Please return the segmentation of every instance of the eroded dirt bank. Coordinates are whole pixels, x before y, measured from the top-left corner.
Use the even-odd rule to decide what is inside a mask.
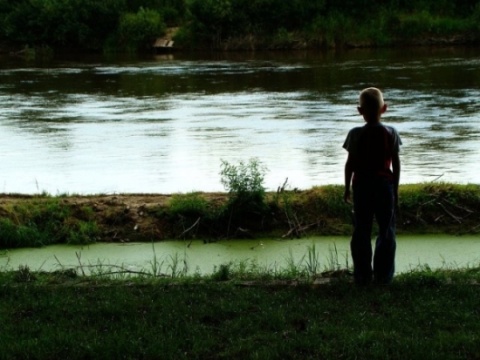
[[[314,188],[308,190],[266,194],[260,206],[231,201],[233,197],[226,193],[87,195],[55,196],[0,194],[0,247],[30,246],[25,239],[29,236],[43,239],[37,245],[52,243],[101,241],[108,242],[159,241],[167,239],[203,239],[208,242],[228,238],[287,237],[293,238],[311,235],[347,235],[351,233],[351,207],[342,201],[343,187],[334,185]],[[480,230],[480,185],[421,184],[403,187],[400,193],[400,207],[397,219],[397,232],[405,234],[437,233],[460,234],[478,234]]]

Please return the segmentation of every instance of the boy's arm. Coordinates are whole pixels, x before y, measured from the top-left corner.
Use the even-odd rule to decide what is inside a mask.
[[[353,160],[351,154],[349,153],[345,166],[344,173],[344,182],[345,186],[344,193],[344,200],[347,204],[351,202],[350,189],[351,182],[353,174]]]
[[[399,184],[401,169],[401,164],[400,160],[399,153],[395,153],[392,158],[392,168],[394,179],[394,194],[395,208],[398,209],[398,202],[399,204],[398,197],[398,192]]]

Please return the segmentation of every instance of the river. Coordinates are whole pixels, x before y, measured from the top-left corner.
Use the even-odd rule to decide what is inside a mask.
[[[9,193],[91,194],[106,193],[169,193],[199,191],[223,191],[219,175],[221,160],[236,163],[257,157],[268,169],[265,179],[266,190],[275,190],[288,178],[289,187],[302,189],[324,184],[340,184],[346,155],[342,145],[347,131],[363,121],[356,111],[357,94],[364,87],[377,86],[384,90],[389,109],[383,120],[398,129],[402,138],[403,183],[438,181],[465,183],[478,183],[480,176],[480,120],[480,49],[471,48],[361,50],[337,52],[244,53],[236,54],[192,55],[178,54],[132,59],[108,59],[99,57],[59,59],[44,63],[8,58],[0,59],[0,192]]]

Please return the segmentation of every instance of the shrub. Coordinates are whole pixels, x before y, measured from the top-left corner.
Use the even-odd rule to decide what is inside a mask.
[[[98,225],[93,219],[94,214],[91,209],[86,207],[75,209],[75,213],[71,207],[58,199],[47,199],[36,202],[26,205],[18,206],[8,209],[4,209],[4,215],[0,220],[0,248],[31,247],[41,246],[60,243],[83,244],[94,242],[99,233]]]
[[[200,193],[188,193],[190,194],[174,195],[171,199],[168,210],[169,214],[175,216],[183,216],[191,218],[196,218],[206,216],[208,212],[208,202]]]
[[[74,245],[83,244],[87,244],[95,242],[96,238],[99,234],[99,230],[96,222],[92,221],[77,221],[72,222],[67,228],[66,235],[66,242],[69,244],[76,244]]]
[[[224,160],[222,160],[221,169],[221,182],[222,184],[233,199],[243,199],[248,200],[255,199],[259,201],[263,201],[265,194],[265,189],[263,185],[265,174],[267,170],[257,159],[253,158],[247,163],[241,161],[236,165],[231,164]]]
[[[140,8],[137,13],[126,13],[121,18],[119,26],[119,40],[122,46],[127,50],[134,51],[151,46],[155,38],[165,33],[166,26],[160,13],[154,10]]]
[[[222,160],[221,168],[221,181],[229,195],[229,200],[225,212],[229,217],[229,225],[239,226],[244,223],[252,225],[257,225],[257,220],[265,215],[268,208],[265,202],[265,189],[263,185],[265,174],[267,170],[257,159],[251,158],[248,163],[241,161],[237,165],[231,164],[226,161]]]
[[[2,27],[2,34],[7,40],[24,44],[29,44],[35,47],[40,46],[65,47],[69,48],[80,47],[86,49],[100,49],[103,43],[112,30],[117,28],[119,16],[123,8],[123,0],[106,0],[102,1],[90,0],[17,0],[13,5],[3,6]]]
[[[34,224],[30,224],[30,226],[24,225],[20,225],[16,224],[11,220],[7,218],[2,218],[0,221],[0,248],[12,248],[31,247],[42,246],[44,241],[44,237],[38,229]]]

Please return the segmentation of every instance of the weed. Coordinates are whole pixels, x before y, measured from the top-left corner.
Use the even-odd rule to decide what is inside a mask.
[[[257,159],[253,158],[247,163],[240,161],[238,165],[233,165],[222,159],[221,170],[221,181],[229,195],[229,201],[225,213],[229,216],[228,225],[228,229],[233,225],[239,228],[242,223],[250,224],[253,222],[258,222],[258,219],[264,216],[268,208],[265,202],[265,189],[263,184],[265,175],[267,169]],[[229,229],[226,233],[229,234]]]
[[[231,276],[231,268],[232,264],[230,263],[228,264],[224,264],[220,265],[217,269],[216,266],[211,276],[211,278],[215,281],[225,281],[230,280]]]
[[[208,209],[209,205],[206,199],[200,193],[196,192],[185,194],[177,194],[172,197],[169,204],[168,213],[173,216],[182,216],[190,218],[196,218],[204,216],[208,213]]]
[[[320,273],[320,268],[319,253],[316,249],[315,244],[311,244],[313,245],[307,247],[306,267],[307,273],[310,277],[312,277]]]
[[[19,266],[18,271],[14,273],[14,280],[17,282],[31,282],[36,280],[36,275],[32,272],[28,266],[21,266],[23,265]]]
[[[333,247],[333,248],[329,247],[329,253],[327,261],[328,264],[325,270],[328,271],[339,271],[345,269],[349,269],[349,264],[348,260],[349,258],[348,254],[345,254],[345,265],[342,265],[339,259],[339,253],[336,245],[334,242]]]
[[[160,276],[162,267],[163,266],[163,262],[159,262],[155,249],[155,246],[153,242],[152,241],[152,246],[153,258],[150,262],[151,269],[151,274],[154,276]]]
[[[251,158],[248,163],[241,161],[236,165],[231,164],[224,160],[222,160],[221,167],[221,182],[222,184],[228,192],[238,198],[240,198],[244,196],[248,198],[253,197],[257,197],[262,201],[265,194],[265,189],[263,185],[265,174],[267,170],[258,159]]]
[[[92,221],[75,221],[72,225],[68,227],[68,232],[66,236],[66,242],[70,244],[87,244],[95,242],[96,237],[99,233],[99,231],[97,223]]]
[[[93,242],[99,231],[96,222],[92,220],[94,214],[92,210],[86,207],[73,211],[69,205],[63,202],[61,198],[42,197],[29,203],[17,204],[10,207],[5,207],[5,216],[0,219],[0,246],[5,248],[41,246],[50,244],[61,243],[70,243],[81,244]]]
[[[167,267],[170,271],[170,277],[173,278],[178,278],[184,276],[186,276],[188,272],[188,263],[186,258],[186,254],[182,260],[180,257],[177,252],[174,255],[170,255],[170,261],[171,259],[170,265],[169,263]]]

